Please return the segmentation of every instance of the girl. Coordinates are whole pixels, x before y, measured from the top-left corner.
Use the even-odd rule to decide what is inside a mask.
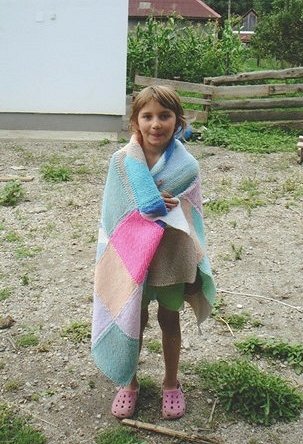
[[[186,122],[179,98],[172,88],[161,86],[150,86],[141,91],[134,100],[130,120],[130,124],[133,134],[129,143],[114,154],[111,160],[104,192],[95,278],[92,351],[96,364],[102,372],[120,386],[112,405],[112,414],[119,418],[131,417],[134,412],[139,392],[139,385],[136,374],[143,333],[148,320],[148,306],[150,301],[156,299],[158,303],[158,321],[161,329],[165,372],[162,389],[162,414],[165,419],[179,418],[184,415],[186,406],[183,392],[177,377],[181,342],[179,311],[187,300],[193,308],[199,325],[209,314],[215,297],[215,289],[210,266],[206,253],[201,203],[200,179],[198,163],[174,135],[179,127],[186,128]]]

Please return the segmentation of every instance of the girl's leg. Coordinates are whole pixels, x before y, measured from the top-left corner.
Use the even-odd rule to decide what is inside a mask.
[[[158,314],[158,321],[162,331],[162,341],[164,358],[165,368],[165,375],[163,383],[163,387],[165,390],[174,389],[178,386],[177,376],[181,345],[181,333],[179,317],[179,312],[175,311],[169,310],[159,305]]]
[[[140,350],[141,350],[143,338],[143,333],[147,324],[148,320],[148,309],[142,309],[141,314],[141,321],[140,340]],[[139,386],[138,380],[137,379],[137,375],[134,375],[134,376],[130,384],[124,388],[131,390],[136,390]]]

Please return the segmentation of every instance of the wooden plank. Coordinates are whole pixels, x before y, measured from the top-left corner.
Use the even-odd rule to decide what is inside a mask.
[[[135,78],[135,85],[145,86],[160,85],[165,85],[170,86],[176,90],[192,92],[198,92],[207,95],[212,96],[213,87],[205,85],[201,83],[193,83],[181,81],[166,79],[161,79],[157,78],[147,77],[136,75]]]
[[[233,75],[224,76],[210,77],[204,78],[204,84],[209,85],[218,85],[230,83],[268,79],[275,79],[298,78],[303,77],[303,67],[295,67],[297,68],[292,68],[280,70],[260,71],[246,72]]]
[[[225,114],[229,117],[232,122],[255,121],[286,121],[303,120],[303,111],[275,111],[269,110],[265,111],[259,110],[244,110],[242,111],[226,111]]]
[[[214,101],[210,104],[212,109],[220,110],[227,109],[225,110],[240,109],[261,109],[284,108],[295,108],[303,106],[303,97],[293,97],[291,98],[287,98],[271,99],[273,98],[265,99],[227,100],[221,101]]]
[[[235,98],[248,97],[264,97],[268,96],[286,94],[299,93],[303,93],[303,83],[298,84],[273,84],[251,85],[225,86],[220,86],[214,87],[213,92],[213,98],[227,98],[231,97]]]
[[[184,111],[186,119],[191,122],[196,121],[203,122],[203,123],[207,122],[208,118],[208,112],[206,111],[202,111],[190,110],[186,109]]]

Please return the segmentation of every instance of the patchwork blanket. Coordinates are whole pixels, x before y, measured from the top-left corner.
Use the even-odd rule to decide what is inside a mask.
[[[139,353],[140,318],[143,285],[147,278],[152,260],[159,249],[166,229],[173,228],[191,243],[192,248],[186,255],[186,260],[190,260],[194,265],[194,274],[199,285],[194,285],[185,297],[192,307],[196,315],[198,325],[209,315],[216,293],[210,265],[206,252],[198,162],[194,158],[185,148],[180,141],[173,139],[157,163],[149,171],[143,151],[133,136],[128,145],[114,153],[111,159],[103,197],[102,213],[99,233],[95,277],[92,334],[92,354],[98,368],[119,386],[128,385],[137,369]],[[179,199],[179,205],[169,213],[160,194],[164,189]],[[153,285],[167,285],[166,281],[161,278],[161,272],[153,278]]]

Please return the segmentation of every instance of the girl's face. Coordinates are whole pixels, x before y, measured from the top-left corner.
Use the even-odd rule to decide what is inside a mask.
[[[139,111],[138,118],[137,128],[141,133],[143,141],[142,147],[145,149],[159,152],[163,152],[167,146],[176,129],[176,115],[172,110],[165,108],[158,102],[154,100],[151,100]]]

